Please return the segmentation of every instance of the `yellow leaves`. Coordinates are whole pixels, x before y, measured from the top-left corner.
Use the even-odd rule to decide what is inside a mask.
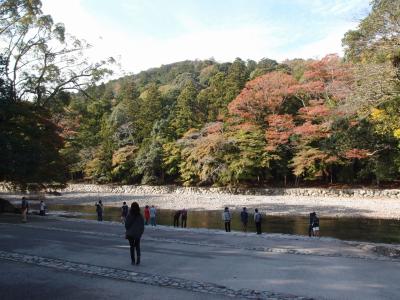
[[[389,106],[384,109],[380,109],[374,108],[371,109],[371,115],[370,113],[371,118],[374,123],[374,128],[376,133],[383,135],[393,135],[396,139],[400,139],[400,118],[398,110],[397,103],[395,103],[391,106]]]
[[[381,109],[376,108],[372,108],[371,111],[371,115],[370,113],[372,120],[373,120],[378,122],[384,120],[386,115],[385,111]]]
[[[115,167],[126,162],[127,161],[133,159],[134,156],[138,150],[138,146],[128,145],[121,148],[120,148],[113,153],[112,160],[112,166]]]
[[[393,131],[393,136],[398,139],[400,139],[400,128],[396,129]]]

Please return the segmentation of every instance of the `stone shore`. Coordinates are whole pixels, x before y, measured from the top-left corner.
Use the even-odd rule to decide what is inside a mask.
[[[211,187],[199,187],[163,186],[129,185],[106,185],[84,184],[70,184],[65,188],[59,192],[80,192],[103,193],[130,194],[181,194],[198,195],[216,195],[214,194],[225,195],[229,194],[238,195],[255,195],[278,196],[301,196],[332,197],[357,197],[374,198],[387,197],[396,199],[400,199],[400,189],[353,189],[299,188],[245,188]]]
[[[400,199],[400,189],[381,189],[361,188],[347,189],[325,188],[246,188],[224,187],[186,187],[171,185],[156,186],[142,185],[111,185],[83,184],[68,184],[66,188],[58,190],[60,193],[67,192],[105,193],[126,194],[175,194],[198,195],[254,195],[277,196],[294,196],[317,197],[342,197],[379,198],[386,197],[384,198]],[[12,192],[11,186],[5,183],[0,183],[0,193]]]
[[[64,189],[58,191],[61,195],[47,194],[39,194],[28,195],[30,200],[39,200],[45,197],[47,204],[91,205],[100,200],[107,206],[121,207],[123,201],[130,203],[135,200],[141,206],[154,204],[157,208],[174,210],[184,208],[192,210],[221,210],[227,206],[233,210],[240,210],[244,206],[252,210],[257,208],[267,215],[307,216],[310,212],[315,211],[322,217],[355,217],[389,219],[400,219],[400,190],[349,189],[345,190],[335,189],[300,188],[296,189],[242,189],[194,187],[160,186],[147,186],[71,184]],[[22,194],[8,191],[4,185],[0,190],[0,197],[19,205]]]

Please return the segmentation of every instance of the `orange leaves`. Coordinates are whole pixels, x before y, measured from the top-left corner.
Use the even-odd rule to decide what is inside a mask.
[[[289,142],[289,138],[293,132],[294,124],[293,120],[293,116],[288,114],[280,115],[273,114],[268,116],[266,120],[269,126],[265,132],[265,136],[267,140],[267,150],[273,151],[280,145],[285,144]]]
[[[245,87],[239,95],[228,106],[229,114],[248,120],[253,120],[255,121],[264,119],[262,115],[269,112],[275,113],[285,100],[285,99],[293,95],[298,89],[297,85],[298,85],[297,81],[290,75],[279,72],[271,72],[255,79],[247,83]]]
[[[309,106],[304,107],[300,109],[299,108],[299,113],[304,120],[310,121],[314,121],[319,120],[330,115],[331,111],[322,100],[310,100],[309,102]]]
[[[308,93],[318,91],[324,92],[332,98],[338,101],[341,101],[348,97],[351,92],[351,87],[354,79],[351,64],[343,62],[340,57],[335,54],[331,54],[326,56],[320,60],[311,62],[307,67],[304,76],[305,84],[302,85]]]
[[[369,151],[365,149],[352,149],[345,152],[344,156],[349,159],[363,159],[369,156]]]
[[[222,130],[223,125],[222,122],[213,122],[215,123],[211,123],[206,126],[205,129],[207,133],[207,134],[220,133]]]

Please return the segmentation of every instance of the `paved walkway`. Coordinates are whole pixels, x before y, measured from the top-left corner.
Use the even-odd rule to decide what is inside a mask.
[[[0,290],[0,299],[22,299],[27,291],[17,288],[26,285],[18,283],[18,279],[35,289],[29,298],[75,299],[108,298],[115,297],[127,299],[137,296],[146,299],[221,299],[228,297],[256,299],[397,299],[400,294],[400,260],[395,252],[384,252],[393,256],[381,255],[385,245],[345,242],[332,239],[310,239],[302,237],[278,235],[262,235],[235,233],[226,234],[220,231],[174,229],[160,226],[155,228],[147,227],[142,242],[142,265],[133,267],[129,263],[129,248],[125,239],[122,225],[118,224],[34,217],[26,224],[19,223],[18,215],[0,215],[0,268],[10,270],[0,274],[0,282],[8,288]],[[49,289],[49,285],[62,286],[62,281],[76,288],[63,290]],[[1,294],[11,289],[13,293]],[[20,274],[30,274],[26,278]]]

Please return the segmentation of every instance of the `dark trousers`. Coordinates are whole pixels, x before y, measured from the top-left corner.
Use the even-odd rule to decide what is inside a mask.
[[[225,228],[226,232],[230,232],[231,231],[230,228],[230,221],[225,221]]]
[[[261,222],[255,222],[256,226],[256,228],[257,234],[261,234],[262,233],[261,228]]]
[[[181,226],[182,228],[186,228],[187,222],[187,218],[186,217],[182,217],[181,222]]]
[[[309,237],[313,236],[313,228],[312,224],[309,224],[308,232],[309,236]]]
[[[135,249],[136,251],[136,255],[138,262],[140,259],[141,254],[140,249],[140,238],[136,239],[132,238],[128,238],[130,246],[130,252],[131,260],[134,264],[135,262]]]
[[[178,217],[174,217],[174,227],[179,227],[179,217],[177,218]]]
[[[99,212],[97,213],[98,221],[103,221],[103,216],[102,212]]]
[[[247,222],[242,222],[242,227],[244,232],[247,232]]]

